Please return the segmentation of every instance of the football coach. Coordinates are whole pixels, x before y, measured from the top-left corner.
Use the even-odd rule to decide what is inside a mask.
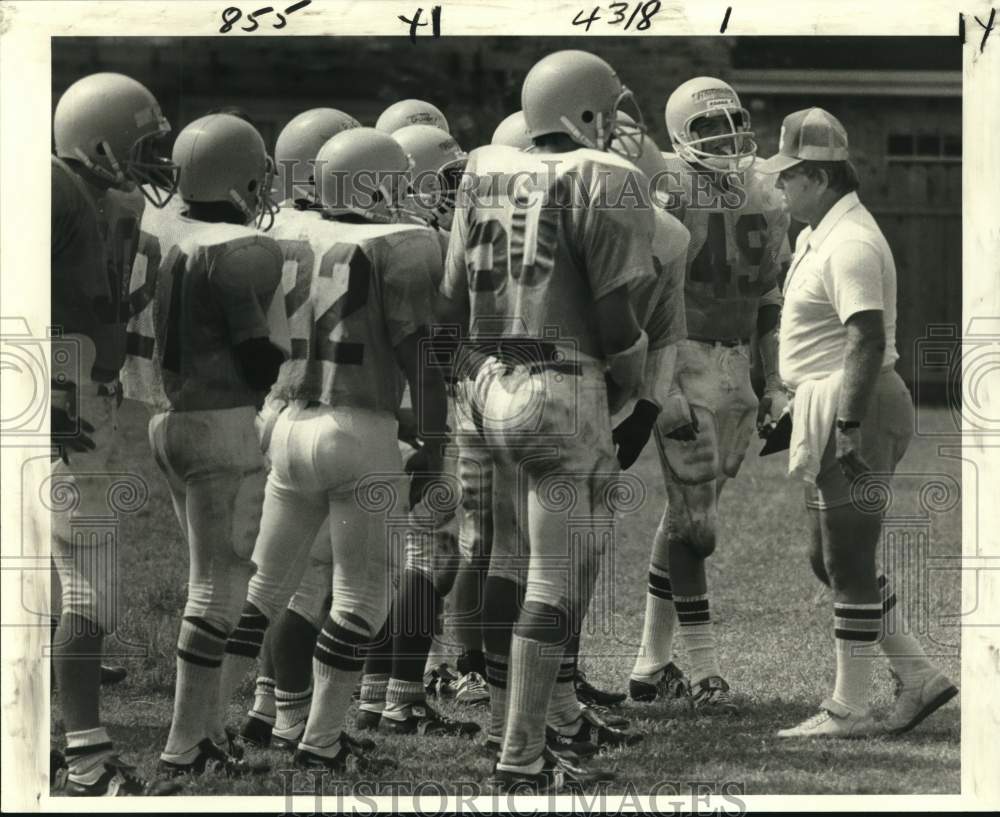
[[[784,192],[790,216],[807,224],[797,238],[795,254],[784,284],[779,363],[781,379],[793,394],[789,471],[806,481],[805,497],[812,528],[811,563],[818,578],[833,589],[836,685],[815,716],[777,734],[781,737],[855,737],[882,731],[905,733],[958,693],[952,682],[928,661],[917,639],[900,629],[894,596],[885,578],[876,573],[876,550],[880,537],[883,503],[871,499],[887,496],[893,473],[913,434],[914,410],[910,394],[895,369],[896,271],[892,253],[877,223],[858,198],[858,177],[849,159],[847,133],[839,121],[820,107],[790,113],[783,121],[778,154],[758,165],[761,172],[778,175],[776,187]],[[898,683],[895,705],[887,720],[877,725],[870,714],[872,660],[876,643],[889,660]]]

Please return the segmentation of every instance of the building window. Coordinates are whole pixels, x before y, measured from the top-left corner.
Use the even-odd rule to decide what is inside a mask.
[[[887,160],[891,162],[903,162],[952,163],[961,161],[961,136],[953,134],[910,134],[892,133],[887,136],[886,149]]]

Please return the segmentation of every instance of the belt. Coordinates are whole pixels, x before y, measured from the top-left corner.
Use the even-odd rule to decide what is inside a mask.
[[[519,366],[524,366],[530,375],[549,371],[565,375],[580,376],[584,373],[582,367],[578,362],[566,360],[565,355],[557,346],[549,342],[527,338],[507,338],[483,342],[476,345],[475,351],[468,363],[467,377],[474,379],[485,362],[491,358],[498,360],[506,367],[508,372]]]
[[[726,339],[721,339],[698,336],[694,336],[688,335],[687,340],[714,346],[716,345],[731,348],[743,345],[747,345],[751,342],[749,338]]]

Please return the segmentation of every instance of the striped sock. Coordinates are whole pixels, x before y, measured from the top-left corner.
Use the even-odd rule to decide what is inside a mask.
[[[392,677],[389,681],[386,693],[386,705],[382,715],[397,720],[404,720],[409,714],[409,707],[414,704],[422,704],[426,702],[426,692],[422,681],[407,681]]]
[[[346,712],[350,705],[352,691],[364,664],[365,647],[372,641],[371,633],[363,631],[364,624],[354,616],[344,615],[331,611],[317,639],[313,663],[315,686],[314,698],[300,746],[323,757],[334,757],[339,749],[339,740]]]
[[[686,649],[689,665],[687,669],[691,684],[695,685],[705,678],[721,675],[717,657],[715,639],[711,620],[708,594],[692,596],[675,596],[674,600],[681,637]]]
[[[581,716],[581,705],[577,697],[574,683],[577,664],[575,651],[572,655],[567,652],[563,657],[559,667],[546,718],[547,725],[565,735],[572,735],[578,733]]]
[[[927,658],[922,646],[916,637],[904,630],[902,618],[895,593],[887,578],[879,574],[878,581],[882,599],[882,623],[880,645],[882,651],[889,660],[893,670],[905,686],[919,684],[928,673],[934,671],[934,667]]]
[[[69,778],[75,782],[85,785],[93,785],[105,771],[104,762],[113,755],[113,745],[104,726],[91,729],[66,733],[67,745],[65,755],[69,771]]]
[[[276,702],[275,698],[276,684],[275,679],[263,676],[256,678],[254,702],[252,709],[248,712],[248,716],[258,719],[273,726],[276,718]]]
[[[488,735],[501,740],[505,734],[508,693],[509,655],[496,655],[486,652],[485,659],[486,680],[490,690],[490,723]]]
[[[218,705],[216,709],[217,716],[224,721],[225,713],[240,684],[253,668],[260,653],[269,620],[248,600],[235,629],[230,634],[225,646],[225,656],[223,662]]]
[[[553,648],[553,644],[523,637],[515,633],[512,638],[510,676],[510,705],[509,718],[503,744],[502,759],[497,768],[513,771],[536,762],[542,754],[545,747],[545,720],[554,685],[563,657]]]
[[[645,613],[641,646],[632,671],[632,676],[640,680],[655,675],[672,660],[675,623],[677,619],[669,573],[666,568],[651,563],[649,568]]]
[[[177,759],[189,755],[204,737],[209,736],[211,709],[215,708],[217,698],[206,691],[218,689],[226,640],[226,632],[199,617],[188,616],[182,619],[177,645],[176,658],[177,673],[173,714],[170,731],[163,756],[175,762],[188,762],[191,758]]]
[[[388,684],[390,679],[389,674],[365,674],[362,678],[359,702],[359,708],[367,711],[382,712],[385,708]]]
[[[855,712],[867,711],[871,684],[871,655],[859,647],[872,646],[878,639],[882,616],[882,603],[856,604],[834,602],[834,626],[837,672],[833,700]]]
[[[303,691],[290,691],[279,689],[275,689],[276,717],[273,732],[275,736],[291,740],[295,740],[301,737],[309,714],[313,691],[311,687]]]

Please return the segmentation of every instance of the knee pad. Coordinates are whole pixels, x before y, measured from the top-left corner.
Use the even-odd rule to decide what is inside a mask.
[[[535,601],[526,600],[522,611],[514,628],[514,633],[520,637],[548,644],[567,644],[571,635],[570,617],[567,609],[563,605],[557,606]]]
[[[673,547],[675,542],[690,550],[693,555],[700,559],[705,559],[713,553],[716,545],[717,513],[716,484],[712,482],[696,486],[686,486],[668,483],[668,506],[664,516],[666,527],[665,535],[668,540],[668,548]]]
[[[699,422],[699,430],[694,441],[683,442],[670,439],[657,431],[656,437],[664,474],[667,479],[683,485],[695,485],[713,481],[718,477],[720,469],[719,444],[716,418],[712,412],[701,406],[691,406]]]
[[[234,558],[216,568],[214,576],[209,579],[189,583],[187,600],[184,611],[184,616],[201,618],[218,628],[228,632],[236,626],[243,606],[247,598],[248,586],[254,571],[254,565],[249,560]]]
[[[262,468],[243,473],[239,478],[239,483],[234,500],[231,538],[234,554],[238,559],[247,560],[252,556],[260,528],[267,475],[265,469]]]

